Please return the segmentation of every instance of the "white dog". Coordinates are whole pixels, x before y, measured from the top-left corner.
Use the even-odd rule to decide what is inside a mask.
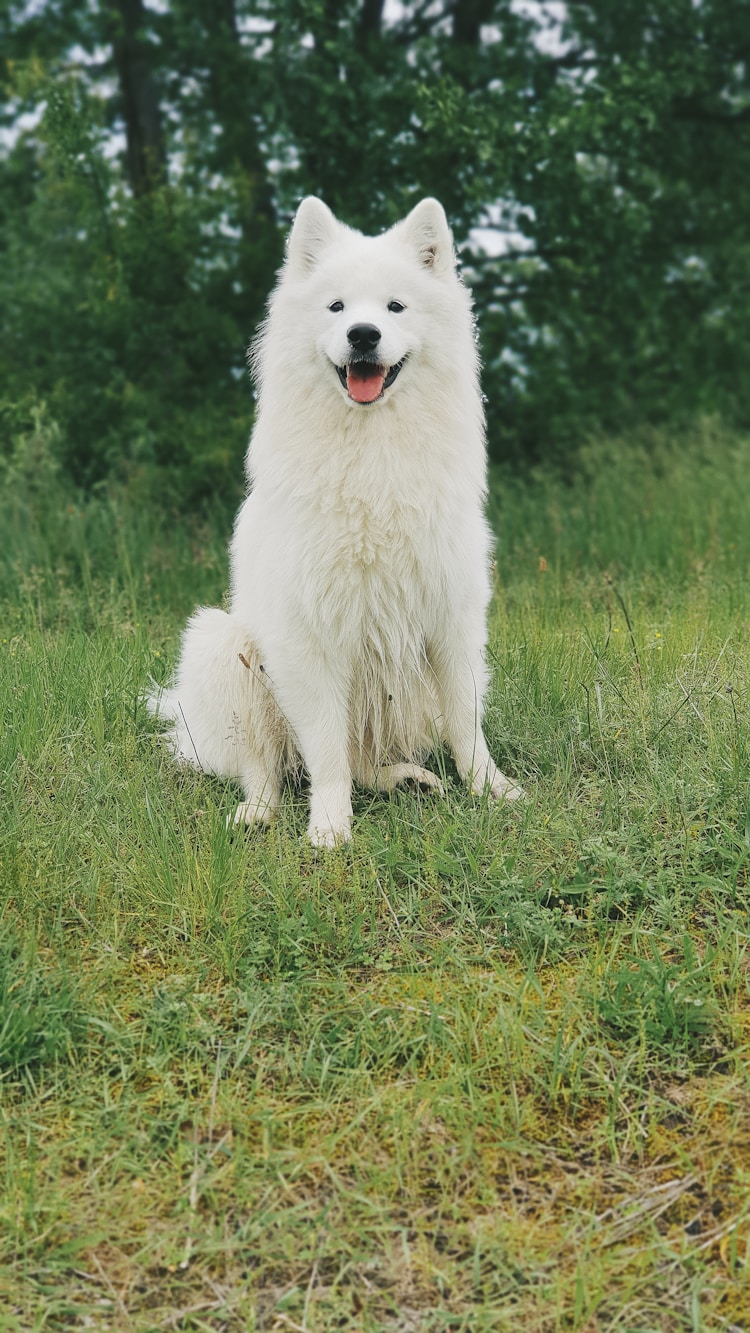
[[[245,792],[234,822],[268,821],[277,807],[284,770],[302,761],[310,779],[309,839],[328,848],[352,835],[352,781],[387,791],[404,781],[441,789],[437,776],[420,766],[420,758],[442,739],[451,749],[458,771],[475,792],[514,799],[522,790],[501,774],[491,759],[482,729],[491,538],[483,513],[486,468],[483,415],[470,296],[456,273],[452,237],[441,204],[427,198],[390,231],[371,239],[341,224],[319,199],[302,201],[289,240],[286,260],[253,353],[259,408],[246,462],[251,490],[239,513],[231,548],[231,611],[200,608],[187,624],[174,686],[152,700],[152,708],[171,722],[168,739],[177,758],[221,777],[239,779]]]

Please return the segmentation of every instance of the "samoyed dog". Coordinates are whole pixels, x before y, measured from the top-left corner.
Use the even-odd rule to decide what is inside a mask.
[[[438,741],[449,746],[459,773],[476,793],[515,799],[522,790],[498,771],[482,731],[491,538],[484,514],[486,464],[483,413],[470,297],[456,271],[452,236],[441,204],[427,197],[387,233],[369,238],[340,223],[321,200],[308,196],[296,212],[285,261],[252,354],[259,406],[247,458],[249,493],[238,515],[231,547],[231,609],[199,608],[186,626],[174,685],[152,700],[152,709],[169,722],[168,741],[178,760],[241,784],[244,795],[235,823],[269,822],[278,805],[285,770],[302,764],[310,781],[309,840],[319,848],[344,843],[352,836],[352,782],[388,791],[401,782],[440,790],[440,781],[421,762]]]

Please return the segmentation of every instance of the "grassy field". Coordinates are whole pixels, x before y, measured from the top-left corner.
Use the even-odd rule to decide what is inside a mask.
[[[76,501],[54,484],[8,479],[0,516],[1,871],[0,994],[0,1328],[4,1330],[339,1330],[367,1333],[737,1330],[750,1328],[750,1113],[748,927],[750,848],[750,442],[707,427],[689,438],[592,445],[582,452],[575,479],[494,477],[491,510],[500,537],[492,628],[493,687],[487,729],[496,757],[530,792],[520,809],[472,799],[447,771],[447,799],[359,796],[352,847],[317,856],[304,842],[305,797],[291,789],[271,830],[233,838],[224,825],[238,795],[229,787],[171,767],[140,698],[149,674],[166,679],[187,612],[224,594],[230,510],[192,523],[126,494]]]

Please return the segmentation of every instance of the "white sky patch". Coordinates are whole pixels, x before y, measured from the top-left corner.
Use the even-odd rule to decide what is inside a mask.
[[[5,127],[0,127],[0,147],[5,153],[12,150],[20,137],[25,134],[32,133],[39,125],[45,112],[47,104],[45,100],[29,111],[23,113],[16,117],[12,125]]]
[[[568,6],[565,0],[512,0],[511,7],[513,12],[534,22],[536,29],[534,40],[540,53],[558,56],[569,48],[563,38],[563,28],[568,16]],[[384,25],[395,25],[409,17],[408,8],[401,0],[385,0],[383,12]],[[498,24],[488,24],[481,27],[480,32],[482,42],[490,45],[502,40],[502,26]],[[441,2],[427,6],[424,17],[444,18],[450,23],[450,16],[444,15],[444,6]]]
[[[468,240],[471,246],[491,258],[498,258],[506,255],[533,250],[535,242],[518,227],[519,219],[524,216],[533,221],[533,210],[528,207],[522,209],[508,201],[499,201],[484,208],[479,225],[469,231]]]
[[[521,251],[533,249],[533,241],[518,231],[503,230],[499,228],[490,228],[477,227],[470,229],[468,235],[468,240],[472,248],[483,253],[489,258],[499,258]]]
[[[262,15],[250,15],[244,16],[236,15],[236,26],[244,47],[251,50],[253,57],[257,60],[261,60],[267,57],[273,51],[273,39],[277,25],[275,20]]]
[[[386,25],[400,22],[405,16],[405,5],[399,0],[385,0],[383,12],[383,19]],[[442,17],[444,7],[442,3],[434,3],[428,6],[425,12],[426,17]]]
[[[275,31],[276,23],[273,19],[260,15],[253,15],[241,16],[237,15],[237,27],[239,32],[257,35],[268,35]]]
[[[24,23],[35,17],[40,16],[47,7],[47,0],[27,0],[26,4],[21,6],[13,16],[14,21],[20,23]]]
[[[101,141],[101,150],[106,160],[111,161],[125,153],[127,144],[125,131],[115,130],[108,134],[106,138]]]
[[[560,0],[513,0],[511,7],[516,14],[532,19],[536,25],[535,44],[541,53],[554,56],[564,54],[568,47],[563,38],[563,28],[568,16],[567,4]]]
[[[79,44],[74,44],[70,49],[69,55],[66,59],[66,64],[71,64],[75,66],[90,66],[101,65],[111,57],[111,47],[106,45],[97,46],[93,51],[88,51]]]
[[[513,254],[530,253],[534,251],[535,243],[533,239],[518,231],[496,231],[488,232],[479,230],[479,245],[490,258],[505,257]],[[473,229],[470,235],[477,234]]]

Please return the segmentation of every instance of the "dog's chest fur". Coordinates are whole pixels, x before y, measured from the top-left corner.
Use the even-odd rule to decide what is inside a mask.
[[[428,660],[428,641],[441,614],[445,614],[443,559],[434,513],[422,498],[421,507],[408,484],[397,489],[392,478],[383,474],[373,486],[372,469],[366,477],[348,475],[332,486],[330,477],[316,508],[315,562],[310,561],[305,603],[315,607],[315,621],[324,633],[327,648],[341,649],[341,658],[350,661],[350,718],[352,747],[364,746],[377,761],[414,754],[430,744],[436,713],[434,686]]]
[[[434,501],[428,506],[422,491],[421,502],[414,479],[401,473],[399,484],[384,470],[362,468],[354,475],[339,476],[337,485],[328,484],[318,496],[314,543],[317,567],[315,598],[328,622],[343,620],[357,627],[363,638],[388,636],[393,642],[424,635],[432,618],[436,587],[440,584],[442,560]]]

